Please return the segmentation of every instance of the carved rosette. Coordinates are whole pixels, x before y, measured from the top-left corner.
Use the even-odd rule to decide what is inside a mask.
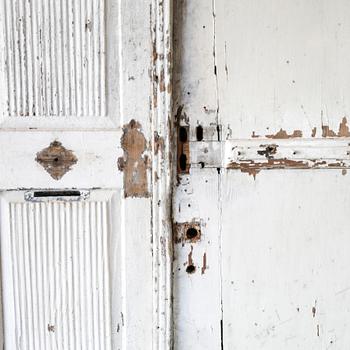
[[[36,161],[50,174],[53,179],[58,180],[62,178],[71,168],[77,161],[76,157],[71,150],[67,150],[59,141],[53,141],[50,146],[37,153],[36,157]]]

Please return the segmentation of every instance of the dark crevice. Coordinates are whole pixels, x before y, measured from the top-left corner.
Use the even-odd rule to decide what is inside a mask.
[[[64,190],[62,191],[36,191],[34,192],[34,196],[35,198],[52,197],[74,197],[82,195],[80,191]]]
[[[220,322],[221,338],[221,350],[225,349],[224,348],[224,343],[223,332],[224,334],[223,325],[223,321],[221,318]]]

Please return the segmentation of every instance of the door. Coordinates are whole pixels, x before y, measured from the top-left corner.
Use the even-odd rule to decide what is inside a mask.
[[[349,320],[349,227],[349,133],[350,41],[349,2],[344,0],[300,1],[251,0],[189,1],[176,0],[174,8],[174,112],[177,124],[177,181],[174,185],[173,211],[174,231],[174,349],[250,349],[347,349],[350,343]]]
[[[168,150],[167,139],[160,144],[166,124],[158,110],[166,108],[165,93],[157,77],[163,72],[161,84],[168,80],[165,39],[158,27],[169,9],[159,6],[158,1],[134,1],[131,9],[127,1],[119,0],[15,0],[4,0],[0,6],[1,80],[0,151],[0,220],[2,311],[1,348],[22,350],[77,349],[148,349],[161,347],[161,332],[166,333],[168,325],[163,320],[164,309],[161,294],[166,288],[160,288],[167,279],[157,271],[161,257],[159,241],[166,245],[166,238],[160,239],[160,229],[166,237],[162,216],[167,210],[166,198],[159,204],[159,194],[164,185],[166,162],[161,162],[161,154]],[[158,167],[157,188],[154,182],[154,167]],[[155,208],[163,212],[153,216]]]

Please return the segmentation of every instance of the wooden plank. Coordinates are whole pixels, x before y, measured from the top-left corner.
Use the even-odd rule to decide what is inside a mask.
[[[218,175],[215,169],[204,169],[200,171],[193,171],[191,175],[182,177],[176,191],[174,201],[174,258],[174,349],[220,349],[221,339],[221,295],[220,244],[220,201],[218,187]],[[181,226],[192,227],[195,222],[194,228],[200,226],[200,239],[186,239],[186,231]]]
[[[347,195],[349,184],[349,177],[332,170],[326,172],[316,170],[309,172],[301,170],[291,172],[281,171],[261,173],[255,180],[240,173],[227,171],[224,176],[223,186],[222,237],[224,348],[233,349],[290,349],[305,348],[312,349],[345,348],[350,340],[348,331],[349,308],[343,306],[349,304],[348,281],[349,269],[347,248],[349,243],[348,226],[348,213],[350,209],[350,201]]]
[[[337,133],[343,118],[348,116],[350,111],[350,100],[347,93],[350,87],[350,71],[348,63],[350,57],[349,22],[346,16],[350,9],[350,3],[345,0],[321,0],[295,1],[261,0],[229,0],[216,2],[216,28],[218,67],[219,100],[221,121],[223,125],[230,125],[233,138],[251,138],[253,132],[257,135],[275,134],[282,129],[290,134],[297,130],[305,137],[310,137],[316,127],[316,137],[322,136],[322,126],[328,126]],[[193,29],[194,41],[203,42]],[[200,57],[193,52],[193,60],[199,61]]]

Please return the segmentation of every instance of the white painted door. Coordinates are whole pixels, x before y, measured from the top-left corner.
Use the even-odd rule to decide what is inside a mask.
[[[161,108],[166,109],[165,93],[162,87],[168,80],[166,42],[159,27],[169,8],[160,7],[158,1],[133,1],[133,5],[123,0],[3,0],[0,7],[1,80],[0,149],[0,222],[2,309],[3,319],[1,336],[4,349],[33,350],[67,349],[102,350],[161,348],[162,334],[167,332],[160,286],[167,278],[158,273],[160,254],[159,246],[161,230],[166,201],[158,203],[164,180],[164,162],[160,163],[161,154],[168,150],[167,139],[158,145],[164,131]],[[154,184],[153,167],[158,167],[157,188]],[[152,216],[155,207],[164,212]],[[151,156],[155,147],[158,155]]]
[[[349,216],[350,206],[348,169],[349,165],[350,61],[350,3],[345,0],[298,1],[250,0],[178,1],[174,5],[175,43],[174,100],[178,126],[178,180],[174,187],[173,213],[174,217],[174,333],[175,349],[209,350],[218,349],[269,349],[347,349],[350,343],[349,320],[350,315],[349,262]]]

